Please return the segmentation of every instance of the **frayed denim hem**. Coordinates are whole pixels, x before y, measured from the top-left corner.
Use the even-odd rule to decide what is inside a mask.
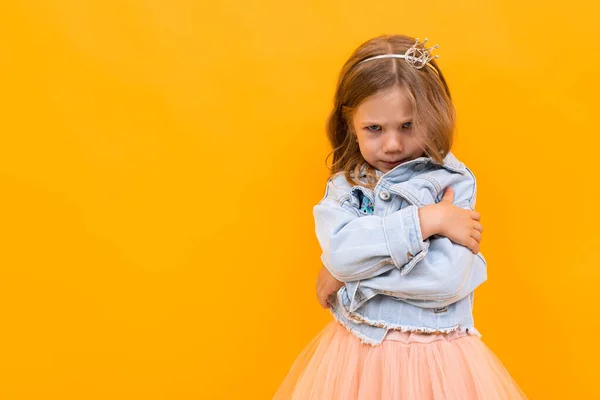
[[[343,315],[339,315],[337,310],[330,304],[330,312],[338,322],[348,330],[352,334],[361,340],[361,342],[372,346],[376,346],[381,344],[385,335],[379,340],[373,338],[352,328],[344,318],[358,324],[363,324],[386,330],[386,335],[388,330],[399,330],[402,332],[414,332],[426,334],[430,334],[443,333],[447,334],[457,330],[467,334],[476,336],[480,338],[482,337],[481,333],[474,327],[462,327],[458,324],[454,326],[446,328],[434,328],[411,326],[392,323],[385,321],[374,321],[364,317],[358,317],[354,313],[350,313],[345,310],[342,311]]]

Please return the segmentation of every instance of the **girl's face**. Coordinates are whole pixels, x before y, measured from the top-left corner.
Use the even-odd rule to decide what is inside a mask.
[[[424,152],[422,148],[423,144],[412,128],[413,114],[413,109],[404,89],[397,87],[392,88],[381,91],[367,98],[357,107],[352,118],[352,123],[356,133],[361,154],[368,163],[375,168],[385,173],[397,166],[407,161],[423,156]]]

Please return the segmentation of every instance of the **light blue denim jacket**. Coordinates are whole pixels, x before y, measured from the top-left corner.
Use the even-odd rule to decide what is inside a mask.
[[[336,319],[363,342],[373,345],[380,344],[389,329],[430,333],[450,332],[459,329],[470,334],[481,335],[475,328],[472,313],[475,289],[487,279],[486,261],[481,253],[473,254],[469,248],[455,243],[443,236],[434,235],[423,241],[417,209],[425,205],[437,203],[441,200],[445,187],[450,186],[455,190],[453,204],[463,208],[474,210],[476,197],[476,180],[472,172],[449,151],[443,161],[443,165],[437,164],[429,157],[421,157],[404,163],[385,173],[377,170],[378,182],[373,190],[358,185],[350,186],[341,172],[328,179],[324,196],[313,210],[317,238],[322,250],[321,260],[333,276],[346,284],[339,291],[329,297],[330,310]],[[364,168],[358,180],[364,182]]]

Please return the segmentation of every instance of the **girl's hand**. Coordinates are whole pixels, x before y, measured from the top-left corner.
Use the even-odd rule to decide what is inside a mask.
[[[483,226],[480,222],[481,217],[479,212],[468,209],[464,209],[453,204],[454,191],[451,187],[447,187],[440,203],[425,206],[419,209],[419,216],[421,220],[421,226],[424,240],[435,233],[447,237],[452,241],[467,247],[475,254],[479,253],[479,248],[482,237]]]
[[[326,267],[323,266],[318,275],[316,285],[316,292],[318,300],[322,307],[326,309],[329,308],[329,304],[326,299],[333,293],[337,292],[344,284],[343,282],[339,281],[333,277]]]

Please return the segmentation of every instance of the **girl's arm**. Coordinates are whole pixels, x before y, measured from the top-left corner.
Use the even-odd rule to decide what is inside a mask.
[[[333,277],[343,282],[365,279],[381,274],[394,268],[401,268],[416,261],[414,257],[427,249],[428,244],[422,236],[417,206],[410,206],[384,217],[373,215],[361,216],[356,208],[350,202],[350,188],[343,175],[337,175],[328,180],[324,198],[313,209],[316,235],[322,250],[321,260]]]
[[[487,279],[487,264],[481,253],[475,254],[467,247],[450,240],[456,235],[462,235],[462,228],[455,218],[451,217],[442,223],[441,235],[434,235],[428,239],[429,244],[426,255],[409,274],[405,274],[401,271],[391,269],[386,273],[360,281],[360,292],[365,293],[381,293],[401,299],[411,304],[426,308],[442,307],[458,301],[467,296]],[[468,213],[476,218],[471,222],[476,229],[467,230],[467,239],[480,240],[482,228],[479,222],[479,214],[474,211],[476,194],[476,180],[469,169],[463,174],[454,174],[448,179],[435,183],[445,187],[452,185],[457,195],[453,200],[453,205],[449,210]],[[436,188],[430,187],[417,194],[424,203],[435,203]],[[351,300],[350,312],[354,310],[364,303],[363,298]],[[356,282],[349,282],[348,293],[356,293]],[[410,183],[406,182],[404,189],[414,192],[414,187],[409,188]],[[445,203],[443,198],[436,206]],[[456,206],[462,209],[457,211]]]
[[[445,226],[438,222],[448,220],[442,216],[450,208],[459,209],[451,202],[444,207],[434,204],[421,208],[411,205],[384,217],[369,215],[361,216],[357,209],[351,205],[349,193],[351,189],[342,175],[328,179],[325,196],[313,209],[317,237],[322,249],[321,260],[333,277],[340,281],[345,282],[367,279],[384,273],[395,268],[401,269],[403,274],[408,273],[416,263],[426,255],[429,245],[429,236],[443,232]],[[454,219],[451,223],[461,222]]]

